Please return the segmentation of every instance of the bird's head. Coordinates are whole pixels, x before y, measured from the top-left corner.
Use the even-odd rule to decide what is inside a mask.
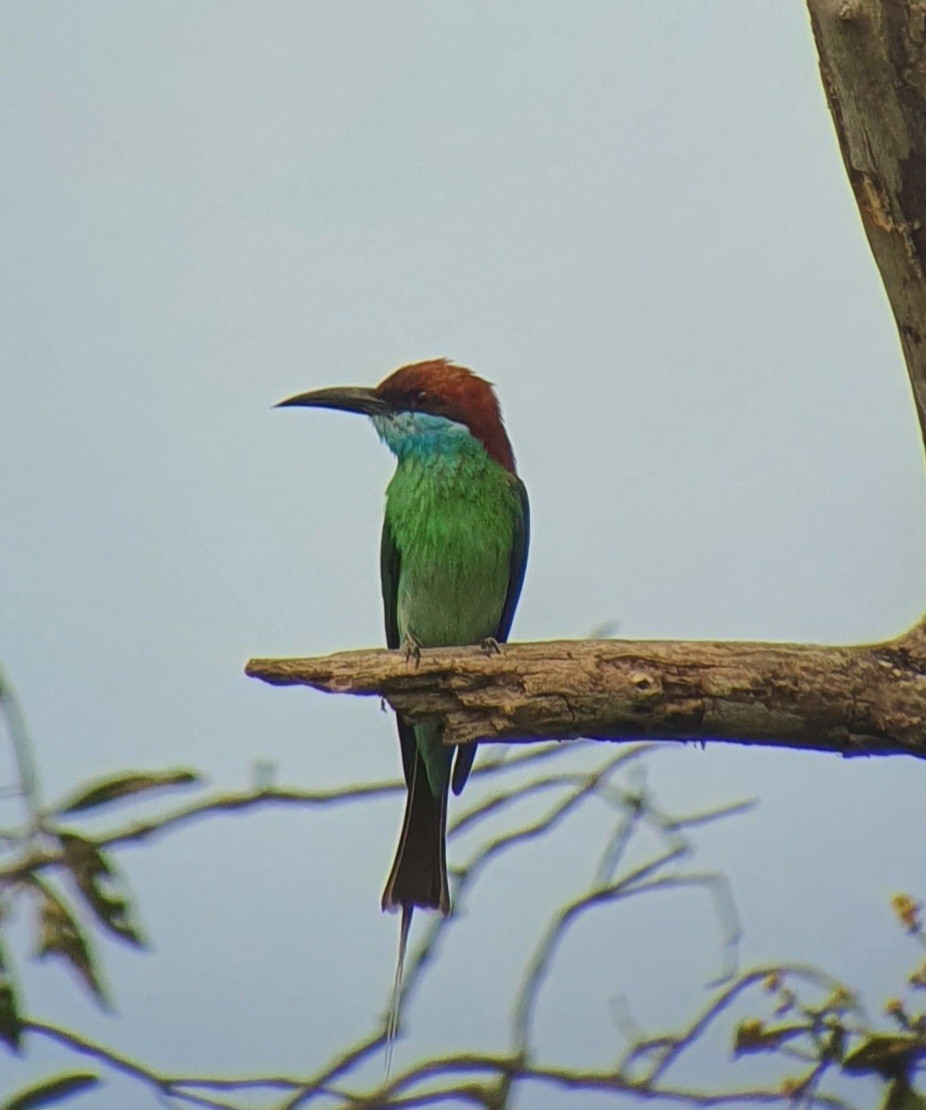
[[[297,395],[279,403],[278,407],[321,407],[361,413],[370,417],[381,437],[399,458],[411,452],[458,450],[467,444],[463,437],[482,446],[489,456],[512,473],[516,471],[513,451],[503,423],[498,401],[491,384],[469,370],[443,358],[401,366],[374,388],[354,387],[327,388]]]

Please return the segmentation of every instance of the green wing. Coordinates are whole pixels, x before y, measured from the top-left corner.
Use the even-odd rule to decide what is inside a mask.
[[[398,627],[397,604],[400,569],[400,554],[394,542],[388,520],[384,520],[381,541],[380,563],[382,592],[384,609],[386,640],[388,649],[397,649],[400,645],[400,636]]]
[[[400,569],[400,554],[394,542],[388,520],[384,520],[381,542],[380,565],[387,648],[396,649],[400,647],[401,639],[398,627],[397,604]],[[402,717],[397,715],[397,722],[405,781],[408,787],[412,786],[417,750],[414,727]]]
[[[520,512],[516,522],[510,559],[508,588],[495,638],[500,643],[506,642],[508,637],[523,584],[526,568],[530,536],[530,512],[528,494],[523,482],[516,477],[516,490],[519,498]],[[452,782],[453,793],[457,795],[462,791],[472,766],[477,750],[477,743],[458,747]]]
[[[505,601],[495,639],[501,643],[507,640],[523,585],[527,563],[530,535],[530,512],[528,495],[525,485],[520,479],[516,479],[516,486],[521,512],[516,524],[509,567],[509,583]]]

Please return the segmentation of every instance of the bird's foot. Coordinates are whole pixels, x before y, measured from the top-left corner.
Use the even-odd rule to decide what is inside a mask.
[[[481,642],[480,647],[487,655],[497,654],[501,655],[501,647],[498,641],[493,637],[489,636],[484,638]]]
[[[400,649],[404,651],[406,664],[414,659],[416,669],[420,666],[421,654],[421,644],[413,635],[406,633]]]

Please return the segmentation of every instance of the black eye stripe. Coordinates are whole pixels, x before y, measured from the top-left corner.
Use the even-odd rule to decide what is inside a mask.
[[[456,422],[467,424],[466,419],[457,406],[448,403],[435,396],[425,388],[417,388],[398,391],[391,391],[382,398],[399,411],[403,410],[413,412],[426,412],[436,416],[443,416]]]
[[[411,411],[416,411],[425,406],[430,406],[432,402],[432,398],[427,391],[422,389],[411,391],[396,395],[388,399],[397,409],[406,408]]]

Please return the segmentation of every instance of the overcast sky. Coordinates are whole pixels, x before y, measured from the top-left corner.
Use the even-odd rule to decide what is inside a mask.
[[[0,658],[28,714],[48,799],[89,777],[125,767],[199,766],[218,787],[246,784],[255,758],[273,761],[279,781],[312,787],[398,773],[393,725],[375,704],[265,687],[241,674],[248,656],[320,653],[382,642],[377,542],[391,459],[363,420],[332,413],[271,411],[282,396],[329,384],[373,384],[401,362],[448,355],[496,381],[533,510],[533,543],[516,638],[578,637],[611,620],[620,636],[852,642],[896,635],[923,610],[924,456],[892,319],[854,207],[823,100],[806,13],[800,0],[690,0],[499,3],[174,2],[34,0],[0,6],[0,515]],[[120,856],[153,944],[146,956],[104,941],[102,953],[119,1015],[100,1015],[58,966],[40,964],[27,977],[29,1008],[174,1071],[307,1071],[371,1025],[392,979],[396,923],[377,908],[400,817],[398,801],[340,814],[277,812],[214,821]],[[864,987],[875,1012],[913,960],[891,921],[886,900],[898,888],[926,895],[921,832],[926,768],[907,760],[861,761],[714,746],[659,755],[649,781],[667,806],[681,809],[761,794],[761,810],[702,837],[700,863],[728,871],[745,925],[743,961],[811,959]],[[571,956],[574,985],[547,1000],[549,1030],[594,1030],[585,1064],[611,1059],[608,999],[626,993],[643,1023],[674,1024],[698,1004],[715,956],[703,905],[677,900],[591,926]],[[490,1044],[504,1027],[508,1002],[492,989],[543,924],[518,908],[519,894],[569,871],[577,846],[562,842],[490,876],[409,1020],[399,1064],[435,1047]],[[60,1065],[63,1057],[36,1048],[27,1064],[3,1065],[0,1090]],[[155,1104],[117,1079],[85,1104],[106,1110]],[[684,984],[667,979],[664,954],[694,951]]]

